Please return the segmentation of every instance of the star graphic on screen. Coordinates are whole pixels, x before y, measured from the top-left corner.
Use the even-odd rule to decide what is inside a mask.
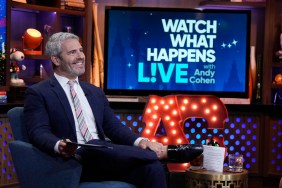
[[[221,46],[224,48],[226,47],[226,44],[224,43],[223,42]]]
[[[129,68],[133,65],[129,62],[127,65]]]
[[[237,42],[234,38],[232,44],[236,46],[236,45],[238,41]]]
[[[221,47],[225,49],[226,47],[230,49],[231,48],[236,46],[238,42],[237,40],[233,39],[233,41],[231,42],[227,42],[227,45],[224,41],[221,45]]]

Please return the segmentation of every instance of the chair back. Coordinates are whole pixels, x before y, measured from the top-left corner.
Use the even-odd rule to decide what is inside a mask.
[[[14,137],[15,140],[20,140],[26,142],[30,142],[28,137],[28,133],[27,132],[26,127],[23,120],[24,114],[23,116],[24,107],[15,107],[11,109],[7,112],[7,114]]]

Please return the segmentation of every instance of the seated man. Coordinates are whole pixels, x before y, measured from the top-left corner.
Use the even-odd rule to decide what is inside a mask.
[[[54,76],[30,87],[26,91],[26,95],[24,109],[24,117],[31,142],[40,149],[52,155],[56,155],[67,158],[74,157],[81,162],[83,170],[81,177],[81,181],[92,181],[115,180],[128,182],[138,187],[155,188],[167,188],[165,173],[162,162],[171,160],[179,162],[188,162],[195,158],[203,152],[203,145],[191,145],[165,146],[160,143],[150,141],[129,130],[129,128],[122,125],[110,108],[108,101],[102,90],[86,82],[79,81],[78,77],[82,75],[85,71],[85,56],[81,45],[77,36],[73,34],[60,32],[52,35],[46,44],[46,54],[50,56],[53,66],[54,72]],[[96,148],[84,147],[74,147],[69,143],[70,141],[82,144],[84,143],[105,146]],[[107,142],[105,138],[109,138],[112,142]]]

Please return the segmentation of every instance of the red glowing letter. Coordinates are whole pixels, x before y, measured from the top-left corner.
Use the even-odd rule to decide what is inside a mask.
[[[160,142],[166,145],[173,144],[188,144],[189,140],[185,138],[185,134],[183,131],[184,122],[189,118],[195,117],[196,118],[204,118],[207,120],[209,129],[220,128],[224,128],[224,123],[228,115],[227,111],[225,106],[219,98],[212,96],[190,95],[171,95],[163,97],[152,95],[149,99],[145,108],[142,121],[147,125],[142,132],[141,135],[148,138],[152,141]],[[179,164],[168,164],[169,170],[174,171],[172,170],[180,171],[184,170],[188,167],[186,163],[181,165]],[[163,122],[163,125],[166,131],[166,136],[156,136],[157,129],[161,121]]]

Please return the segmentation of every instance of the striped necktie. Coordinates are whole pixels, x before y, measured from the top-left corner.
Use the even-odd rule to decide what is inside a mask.
[[[74,87],[73,87],[76,81],[71,81],[71,80],[67,82],[70,86],[70,94],[71,94],[74,106],[77,120],[78,121],[78,125],[82,135],[86,142],[87,142],[92,139],[93,139],[92,136],[89,131],[83,115],[82,110],[79,99],[78,98],[77,94],[74,89]]]

